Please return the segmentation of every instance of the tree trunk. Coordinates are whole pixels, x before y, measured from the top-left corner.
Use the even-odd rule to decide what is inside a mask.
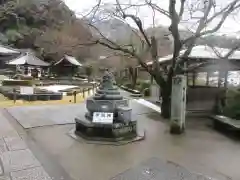
[[[170,118],[171,114],[171,87],[169,86],[165,86],[167,87],[161,87],[161,95],[162,99],[161,108],[161,114],[163,118],[168,119]]]
[[[137,69],[135,68],[133,73],[132,80],[132,85],[134,89],[137,83]]]
[[[137,81],[137,69],[132,67],[127,68],[129,69],[131,83],[131,87],[134,89],[136,85]]]

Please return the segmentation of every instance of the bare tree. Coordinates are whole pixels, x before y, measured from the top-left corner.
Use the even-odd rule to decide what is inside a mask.
[[[144,0],[143,2],[134,4],[127,3],[121,3],[120,0],[116,0],[111,4],[104,4],[100,1],[91,12],[94,16],[98,16],[97,21],[111,17],[127,23],[129,19],[133,21],[137,29],[132,28],[133,33],[139,38],[138,44],[131,43],[129,44],[122,44],[111,39],[95,26],[93,21],[87,24],[98,34],[98,38],[94,40],[93,44],[100,44],[108,48],[128,56],[136,59],[141,66],[143,68],[149,73],[160,87],[161,88],[162,104],[162,116],[169,119],[170,114],[171,100],[172,78],[177,74],[184,71],[179,71],[183,66],[191,52],[195,44],[197,39],[209,35],[218,31],[223,25],[225,21],[230,15],[235,13],[240,7],[240,0],[234,0],[228,1],[226,5],[223,7],[216,4],[215,0],[205,0],[201,1],[187,0],[169,0],[169,5],[168,9],[161,8],[161,3],[154,3],[153,0]],[[170,66],[166,68],[161,65],[158,60],[159,58],[158,53],[157,40],[155,36],[151,36],[149,37],[144,28],[142,19],[137,14],[129,10],[131,8],[137,9],[141,7],[147,7],[151,9],[153,13],[152,12],[153,25],[156,18],[159,14],[169,18],[170,22],[169,30],[173,40],[173,54]],[[179,28],[182,22],[187,20],[193,22],[194,26],[191,30],[190,36],[184,39],[181,39],[180,34],[180,30]],[[146,59],[150,53],[153,64],[151,68],[146,64]],[[185,49],[184,54],[179,54],[182,49]],[[177,2],[181,4],[178,7]]]

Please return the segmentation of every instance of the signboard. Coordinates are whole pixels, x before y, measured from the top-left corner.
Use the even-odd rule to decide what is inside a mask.
[[[20,94],[27,95],[35,94],[34,93],[34,88],[32,87],[21,86],[20,89]]]
[[[93,123],[106,124],[112,124],[113,122],[113,113],[101,112],[94,112],[93,115]]]

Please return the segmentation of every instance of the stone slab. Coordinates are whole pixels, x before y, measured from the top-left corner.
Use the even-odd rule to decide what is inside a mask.
[[[0,175],[1,177],[4,173],[2,163],[0,166]]]
[[[34,168],[20,171],[14,172],[11,173],[11,176],[12,180],[51,180],[51,178],[49,176],[42,167],[36,167],[38,168]]]
[[[138,130],[137,135],[138,136],[132,139],[127,140],[111,141],[104,141],[104,139],[99,138],[97,141],[96,138],[91,139],[89,138],[90,139],[85,139],[82,137],[78,135],[76,135],[75,130],[75,128],[70,131],[69,131],[68,135],[79,142],[90,144],[108,145],[118,146],[125,145],[131,143],[132,143],[146,139],[145,138],[145,130]]]
[[[7,136],[9,137],[5,137],[4,140],[7,146],[10,151],[18,150],[27,149],[27,147],[24,141],[18,136]]]
[[[59,105],[48,105],[36,106],[20,107],[16,107],[6,108],[7,112],[22,125],[23,128],[30,128],[46,126],[52,125],[71,124],[75,123],[75,117],[79,116],[80,115],[84,115],[87,111],[85,105],[85,103],[79,103],[81,104]],[[146,114],[154,112],[154,110],[148,108],[132,100],[130,100],[130,107],[132,107],[132,114],[133,116],[141,114]]]
[[[0,176],[0,180],[11,180],[10,177],[6,176]]]
[[[1,155],[1,160],[4,168],[4,172],[6,173],[16,171],[22,170],[26,169],[40,166],[40,164],[39,162],[34,156],[29,149],[25,149],[27,150],[10,151],[6,152]]]
[[[5,152],[7,151],[7,146],[2,138],[1,140],[0,138],[0,155]]]
[[[187,169],[179,165],[172,162],[167,162],[157,158],[151,158],[136,166],[121,173],[110,179],[111,180],[211,180],[211,178],[203,175],[188,171]]]
[[[1,121],[0,130],[0,138],[1,138],[13,135],[17,135],[17,132],[15,130],[10,124],[6,118],[1,111],[2,111],[1,109],[0,114],[0,123]]]

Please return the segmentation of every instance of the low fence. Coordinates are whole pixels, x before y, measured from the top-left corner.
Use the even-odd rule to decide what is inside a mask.
[[[30,94],[26,93],[22,93],[20,88],[12,87],[1,87],[0,90],[1,95],[0,106],[3,107],[21,105],[31,105],[36,104],[34,105],[43,104],[61,104],[78,103],[82,102],[87,98],[95,93],[97,86],[94,86],[90,87],[78,87],[73,89],[69,89],[65,91],[63,90],[59,92],[39,91],[39,89],[38,88],[34,88],[34,93],[30,93]]]
[[[66,85],[84,86],[88,85],[92,85],[94,83],[83,81],[85,80],[76,80],[68,79],[70,80],[66,79],[67,80],[61,79],[47,79],[45,80],[38,80],[40,81],[36,84],[39,86],[44,86],[55,85],[59,84]]]

